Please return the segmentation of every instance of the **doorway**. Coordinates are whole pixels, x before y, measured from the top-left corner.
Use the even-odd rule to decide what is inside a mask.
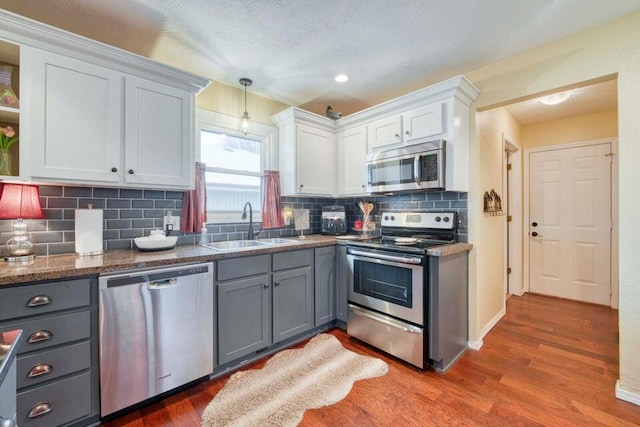
[[[525,174],[525,185],[528,189],[525,211],[527,216],[525,228],[528,240],[524,245],[528,251],[528,279],[530,292],[604,305],[611,306],[611,258],[613,221],[612,216],[612,168],[614,149],[612,140],[601,140],[527,150],[525,166],[529,171]]]

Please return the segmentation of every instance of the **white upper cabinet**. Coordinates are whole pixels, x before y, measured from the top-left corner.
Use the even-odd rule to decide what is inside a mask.
[[[367,126],[368,136],[368,152],[374,152],[402,142],[402,116],[398,115],[394,115],[389,117],[372,122]]]
[[[338,170],[338,182],[337,195],[341,196],[366,194],[366,167],[365,163],[367,150],[367,127],[363,125],[343,130],[337,134]]]
[[[427,139],[443,133],[445,128],[443,118],[443,111],[446,103],[438,102],[426,106],[411,110],[402,114],[402,121],[404,129],[403,140],[406,143],[411,143],[414,141]]]
[[[125,154],[124,159],[125,179],[127,183],[144,186],[155,185],[188,187],[193,181],[193,157],[190,143],[193,118],[191,105],[193,105],[193,95],[185,91],[136,77],[127,77],[125,85]]]
[[[335,172],[336,154],[334,126],[333,120],[292,107],[271,117],[279,128],[279,163],[281,182],[281,192],[283,196],[306,195],[332,197],[335,193]]]
[[[31,82],[29,106],[31,138],[30,150],[31,156],[30,174],[35,178],[112,182],[119,182],[121,174],[121,141],[122,127],[121,104],[123,79],[121,74],[112,70],[33,48],[30,57]]]
[[[66,184],[123,187],[187,189],[194,187],[195,132],[195,95],[209,84],[209,80],[116,48],[0,10],[0,44],[15,44],[20,49],[20,94],[19,179]]]

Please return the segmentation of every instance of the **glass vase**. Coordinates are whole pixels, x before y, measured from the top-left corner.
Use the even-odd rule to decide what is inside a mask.
[[[8,149],[0,149],[0,176],[7,176],[11,175],[11,155]]]

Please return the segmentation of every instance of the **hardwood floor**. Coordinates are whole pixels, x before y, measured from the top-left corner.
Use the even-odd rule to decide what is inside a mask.
[[[429,371],[422,372],[350,338],[341,330],[331,331],[348,349],[382,358],[390,365],[389,373],[383,377],[356,382],[350,394],[336,405],[306,411],[301,426],[504,426],[596,426],[632,426],[640,424],[640,407],[615,399],[614,389],[618,374],[617,311],[605,307],[535,295],[527,294],[522,297],[510,297],[507,302],[507,314],[484,339],[484,344],[480,351],[469,350],[459,362],[445,375]],[[155,404],[105,424],[109,427],[126,426],[199,426],[200,416],[209,402],[227,381],[225,377],[198,385]],[[251,367],[258,368],[265,362],[258,362]]]

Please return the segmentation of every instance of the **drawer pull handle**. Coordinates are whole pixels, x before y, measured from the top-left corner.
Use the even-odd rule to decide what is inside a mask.
[[[47,305],[52,303],[52,298],[46,295],[38,295],[33,297],[28,301],[27,306],[28,307],[37,307]]]
[[[29,344],[32,344],[48,340],[52,338],[53,336],[52,332],[45,330],[40,330],[31,334],[27,340]]]
[[[50,373],[53,369],[52,365],[46,364],[39,364],[33,367],[32,367],[27,376],[30,378],[34,378]]]
[[[33,419],[44,415],[52,411],[53,409],[53,405],[49,403],[43,402],[44,403],[39,403],[32,407],[28,414],[28,418]]]

